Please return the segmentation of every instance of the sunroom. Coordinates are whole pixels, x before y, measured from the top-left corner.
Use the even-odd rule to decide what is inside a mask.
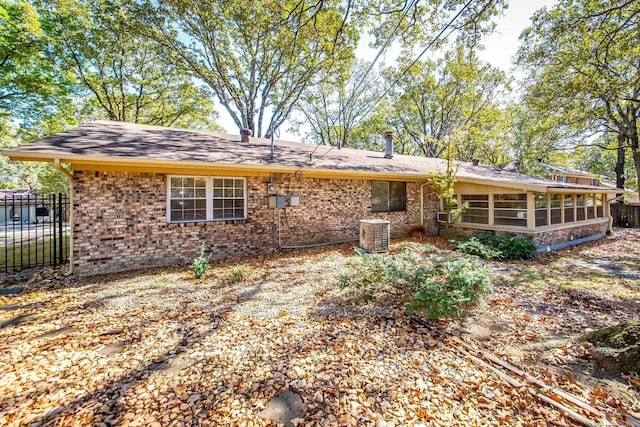
[[[532,237],[540,250],[549,250],[602,237],[611,229],[610,203],[615,197],[616,190],[608,187],[583,186],[560,183],[556,186],[547,186],[548,181],[522,182],[518,189],[516,185],[503,186],[483,184],[470,180],[456,182],[453,209],[460,207],[462,213],[458,216],[449,216],[450,221],[447,226],[444,234],[455,235],[467,235],[479,232],[491,232],[497,234],[512,234]],[[448,223],[441,200],[441,212],[438,219],[441,224]]]

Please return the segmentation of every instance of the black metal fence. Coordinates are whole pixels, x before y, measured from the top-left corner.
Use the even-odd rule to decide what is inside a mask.
[[[629,205],[619,204],[613,203],[615,204],[611,204],[611,212],[614,222],[614,226],[619,227],[636,228],[640,228],[640,206],[636,205]]]
[[[69,256],[69,246],[70,226],[68,222],[70,210],[69,197],[64,194],[50,194],[44,195],[19,194],[15,195],[7,195],[0,199],[0,271],[13,272],[28,268],[49,265],[54,266],[66,263]]]

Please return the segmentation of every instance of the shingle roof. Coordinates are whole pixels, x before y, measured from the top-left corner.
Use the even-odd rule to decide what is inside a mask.
[[[14,200],[29,199],[36,197],[32,190],[28,189],[0,189],[0,200],[10,199]]]
[[[544,163],[543,166],[548,172],[555,172],[568,175],[582,176],[585,177],[596,178],[599,176],[590,172],[577,169],[569,167],[555,165]]]
[[[384,157],[385,153],[346,148],[341,149],[325,146],[278,140],[275,141],[275,151],[276,163],[269,163],[270,143],[269,139],[251,138],[251,142],[240,142],[240,136],[108,121],[97,121],[2,152],[9,157],[27,160],[58,160],[71,163],[90,159],[113,162],[165,162],[169,164],[193,164],[251,167],[262,170],[319,170],[340,173],[396,174],[412,178],[427,177],[430,173],[445,174],[447,161],[440,159],[395,154],[391,160]],[[458,162],[455,167],[457,179],[461,181],[483,181],[511,187],[526,186],[544,189],[550,187],[572,189],[596,188],[550,181],[482,165],[474,166],[470,163]]]

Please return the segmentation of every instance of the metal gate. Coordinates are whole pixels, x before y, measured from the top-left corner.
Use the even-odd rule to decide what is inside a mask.
[[[68,195],[62,194],[35,195],[26,191],[10,193],[0,196],[0,270],[6,272],[14,272],[29,268],[48,265],[52,266],[65,264],[69,256],[69,244],[70,226],[68,222],[70,208]]]
[[[623,227],[640,228],[640,206],[636,205],[628,205],[613,203],[611,206],[611,214],[613,218],[614,222],[614,226],[619,227]]]

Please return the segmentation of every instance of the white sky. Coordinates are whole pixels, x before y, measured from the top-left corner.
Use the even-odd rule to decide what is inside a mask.
[[[512,73],[512,60],[518,48],[519,35],[530,23],[530,18],[535,11],[545,6],[550,9],[558,0],[511,0],[508,8],[503,15],[498,18],[495,32],[483,40],[483,44],[485,47],[484,51],[479,52],[479,57],[506,72]],[[220,115],[218,123],[230,133],[236,133],[237,129],[230,116],[222,106],[216,104],[216,109]],[[286,122],[281,128],[279,138],[294,141],[300,141],[302,136],[286,132],[288,126]],[[376,53],[370,49],[359,49],[363,55],[372,56],[364,59],[372,60]],[[389,55],[380,58],[389,62]]]
[[[494,33],[483,40],[485,50],[479,53],[480,58],[505,71],[509,71],[512,66],[512,60],[518,48],[519,37],[522,31],[530,25],[530,18],[536,10],[545,7],[550,8],[557,3],[557,0],[512,0],[504,14],[498,18],[497,27]]]

